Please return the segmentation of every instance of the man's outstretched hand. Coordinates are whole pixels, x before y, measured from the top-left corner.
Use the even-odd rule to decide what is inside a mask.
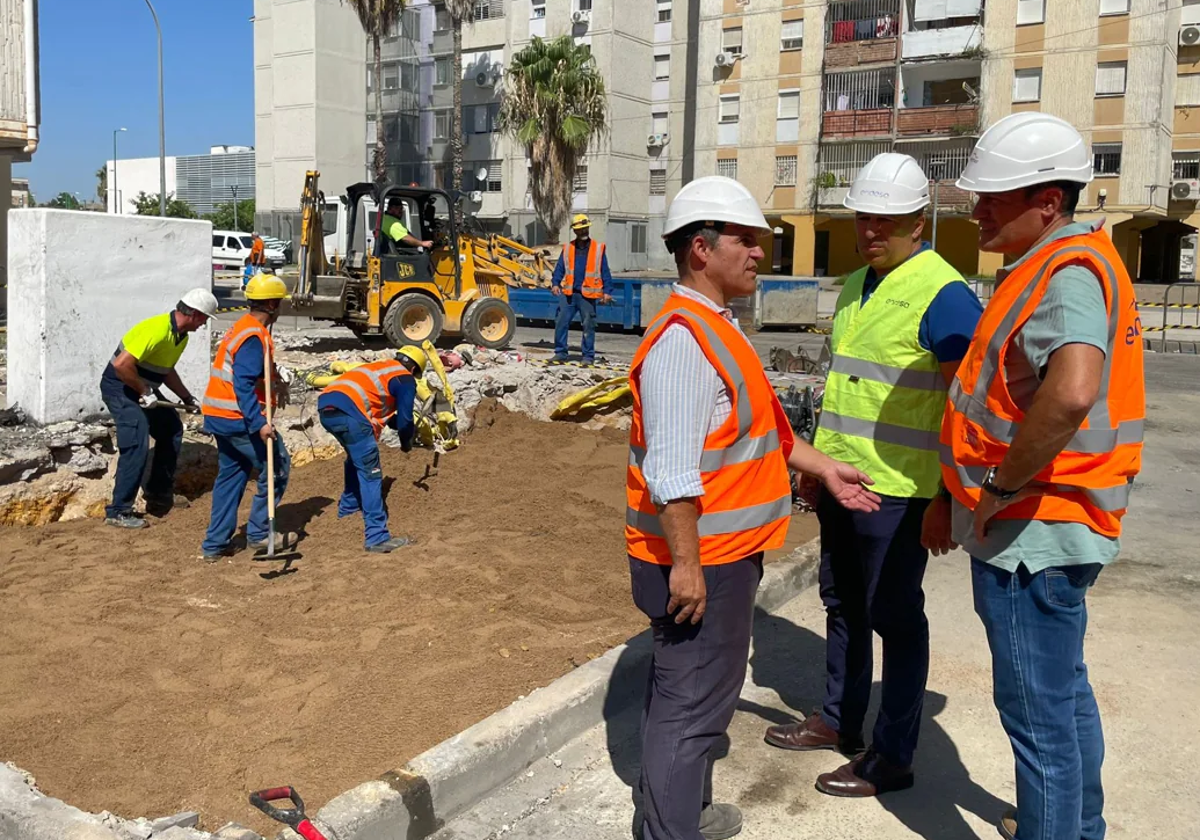
[[[864,512],[873,512],[879,510],[881,501],[879,496],[866,488],[873,483],[871,478],[857,469],[845,463],[834,461],[819,477],[827,490],[836,501],[847,509]]]

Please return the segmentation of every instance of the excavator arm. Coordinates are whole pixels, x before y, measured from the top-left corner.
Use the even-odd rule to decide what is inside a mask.
[[[319,171],[307,171],[300,205],[302,217],[299,258],[299,277],[293,299],[301,301],[312,298],[312,277],[327,274],[328,267],[324,247],[324,238],[322,212],[323,198],[319,190]]]
[[[474,262],[476,274],[493,278],[511,287],[536,287],[549,285],[552,269],[544,250],[534,249],[497,234],[483,236],[468,234],[464,239]]]

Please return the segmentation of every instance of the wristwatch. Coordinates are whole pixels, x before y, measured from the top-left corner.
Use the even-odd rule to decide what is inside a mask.
[[[1007,501],[1013,498],[1019,493],[1021,488],[1010,490],[1002,488],[995,484],[995,476],[998,468],[994,466],[988,469],[981,484],[983,490],[1003,501]]]

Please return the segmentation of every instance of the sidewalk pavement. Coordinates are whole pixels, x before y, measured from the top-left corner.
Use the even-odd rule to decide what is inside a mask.
[[[990,659],[982,627],[973,611],[967,558],[961,552],[930,560],[925,586],[931,629],[931,671],[913,789],[870,800],[835,799],[814,790],[815,776],[842,763],[832,752],[796,753],[771,748],[761,740],[765,727],[819,707],[823,689],[824,617],[815,589],[810,589],[772,614],[758,614],[748,680],[729,734],[732,747],[714,765],[715,798],[739,805],[745,816],[744,840],[850,838],[951,840],[998,837],[994,823],[1014,800],[1013,757],[992,703]],[[1090,614],[1087,659],[1103,719],[1107,748],[1105,774],[1109,838],[1191,839],[1200,823],[1200,800],[1194,768],[1200,765],[1200,659],[1200,575],[1192,559],[1200,534],[1196,505],[1200,454],[1194,435],[1200,410],[1195,360],[1178,357],[1153,357],[1147,360],[1149,415],[1144,473],[1138,484],[1120,561],[1103,572],[1088,599]],[[638,767],[638,709],[626,709],[530,768],[524,776],[443,828],[436,840],[494,840],[501,837],[547,840],[629,840],[633,835]],[[644,680],[644,673],[618,670],[613,680]]]

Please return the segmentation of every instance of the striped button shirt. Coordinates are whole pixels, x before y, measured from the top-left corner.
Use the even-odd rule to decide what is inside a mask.
[[[675,323],[664,330],[643,361],[640,382],[646,449],[642,470],[653,503],[662,505],[675,500],[698,497],[704,494],[699,466],[706,437],[721,426],[732,412],[730,391],[687,327]],[[722,308],[705,296],[679,284],[673,284],[673,291],[718,313],[742,332],[730,308]]]

